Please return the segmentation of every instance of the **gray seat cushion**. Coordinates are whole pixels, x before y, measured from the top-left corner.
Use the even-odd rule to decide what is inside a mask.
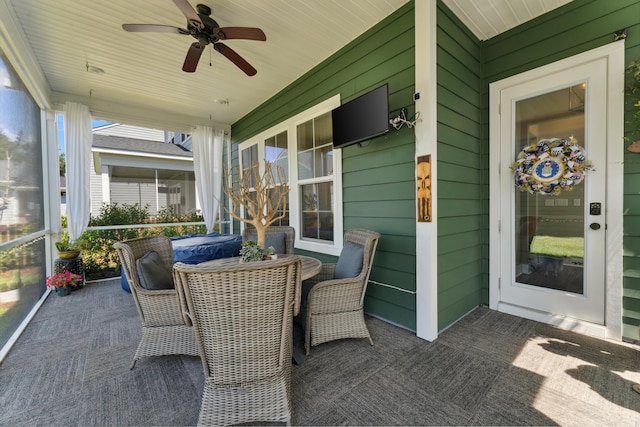
[[[265,250],[271,246],[273,246],[276,254],[286,254],[286,246],[285,241],[286,237],[285,233],[276,233],[266,234],[266,245]],[[257,243],[257,234],[247,234],[247,239]]]
[[[165,267],[158,253],[154,251],[150,251],[136,261],[136,265],[141,286],[145,289],[150,290],[173,289],[174,287],[173,279],[171,274]]]
[[[351,278],[356,277],[361,273],[363,266],[364,247],[355,243],[347,241],[344,245],[336,265],[334,276],[335,279]]]

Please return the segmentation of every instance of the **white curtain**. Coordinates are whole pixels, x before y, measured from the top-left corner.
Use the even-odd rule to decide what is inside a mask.
[[[67,186],[67,213],[69,237],[72,242],[76,241],[87,227],[90,216],[90,168],[92,137],[92,121],[88,106],[72,102],[66,102],[64,107],[65,115],[65,134]]]
[[[208,233],[213,232],[216,219],[218,212],[222,186],[222,157],[224,132],[220,130],[214,130],[209,127],[200,125],[196,127],[192,135],[195,177],[197,194],[201,204],[202,212]]]

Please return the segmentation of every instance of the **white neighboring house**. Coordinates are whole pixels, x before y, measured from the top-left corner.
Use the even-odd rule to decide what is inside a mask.
[[[42,208],[38,202],[39,188],[32,182],[38,178],[32,172],[32,166],[23,162],[12,162],[9,160],[0,160],[0,233],[14,233],[9,230],[31,221],[41,221],[43,213]],[[38,217],[28,219],[28,216],[38,215]]]
[[[143,128],[121,124],[110,124],[93,129],[93,136],[90,186],[91,200],[91,216],[98,215],[104,203],[138,204],[142,207],[147,205],[151,215],[155,215],[160,209],[171,207],[176,214],[184,214],[200,208],[196,199],[195,180],[193,169],[193,153],[189,150],[191,138],[159,130]],[[180,144],[172,143],[173,138],[177,138]],[[184,144],[183,138],[189,143]]]

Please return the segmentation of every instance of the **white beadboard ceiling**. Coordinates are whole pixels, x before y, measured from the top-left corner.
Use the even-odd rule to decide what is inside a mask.
[[[265,33],[268,41],[229,40],[224,42],[257,69],[257,76],[248,77],[226,58],[209,48],[203,53],[195,73],[186,73],[181,70],[186,53],[194,39],[189,36],[165,33],[132,33],[122,30],[122,24],[161,24],[186,28],[185,17],[171,0],[2,0],[7,2],[14,30],[8,32],[13,46],[28,46],[29,52],[17,49],[38,64],[48,86],[47,91],[54,103],[74,100],[88,104],[96,118],[184,132],[196,124],[230,125],[236,121],[352,40],[403,5],[407,0],[189,0],[193,8],[200,2],[212,8],[212,16],[221,27],[236,26],[260,27]],[[481,39],[486,39],[565,3],[570,0],[444,0],[445,4]],[[90,73],[86,67],[104,69],[104,74]],[[9,28],[6,22],[0,29]]]
[[[487,40],[514,27],[572,1],[573,0],[443,0],[444,4],[481,40]]]

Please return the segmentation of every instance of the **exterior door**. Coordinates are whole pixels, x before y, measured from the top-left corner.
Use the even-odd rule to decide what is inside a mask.
[[[499,188],[492,188],[492,198],[499,196],[499,241],[498,293],[499,307],[519,307],[525,310],[589,322],[600,325],[605,324],[606,252],[607,60],[600,58],[573,67],[540,75],[500,90],[499,99]],[[594,170],[588,170],[589,161],[593,162]]]

